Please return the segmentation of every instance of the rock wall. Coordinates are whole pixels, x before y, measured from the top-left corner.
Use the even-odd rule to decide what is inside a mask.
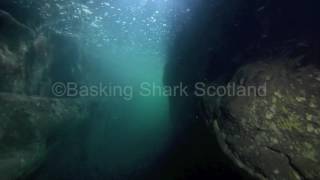
[[[280,57],[273,57],[274,62],[261,58],[261,61],[242,67],[234,76],[231,82],[246,87],[267,84],[267,92],[266,96],[223,97],[215,110],[211,112],[212,126],[217,134],[221,146],[228,155],[241,167],[260,179],[316,179],[320,177],[319,170],[320,166],[319,162],[320,148],[318,139],[320,135],[318,102],[320,85],[320,70],[311,65],[301,67],[291,63],[297,61],[285,56]],[[207,100],[207,104],[215,104],[211,100]]]
[[[210,85],[226,85],[233,82],[258,84],[267,81],[270,85],[269,93],[266,98],[252,97],[243,98],[229,97],[171,97],[172,119],[181,133],[174,144],[180,155],[179,159],[188,161],[179,168],[187,167],[194,170],[194,176],[198,173],[214,178],[219,177],[212,166],[212,172],[200,173],[204,170],[192,164],[195,160],[201,164],[207,158],[216,158],[208,163],[219,164],[230,172],[233,168],[229,163],[220,163],[218,159],[224,159],[223,162],[229,162],[220,154],[219,148],[231,159],[238,168],[243,170],[252,177],[263,179],[317,179],[319,148],[315,139],[319,138],[315,131],[318,125],[305,121],[307,113],[309,118],[318,121],[318,110],[310,107],[310,103],[317,99],[318,83],[316,74],[319,70],[319,25],[315,21],[320,15],[316,10],[320,2],[312,1],[290,1],[262,0],[258,1],[248,0],[230,0],[226,1],[198,1],[198,11],[182,25],[172,48],[171,59],[167,65],[164,81],[169,85],[174,85],[181,82],[190,87],[194,87],[195,82],[204,82]],[[275,92],[280,89],[284,93],[280,98],[273,97]],[[203,135],[208,131],[214,131],[216,135]],[[204,144],[194,150],[199,141]],[[242,171],[236,171],[235,177],[239,177]],[[233,173],[225,173],[219,171],[227,177]],[[188,160],[190,156],[197,157],[193,160]],[[292,146],[291,150],[282,148]],[[179,142],[188,145],[180,146]],[[265,126],[260,129],[258,125]]]
[[[77,40],[50,32],[36,32],[27,26],[20,22],[7,12],[0,10],[0,107],[0,180],[6,180],[21,179],[36,170],[46,158],[48,151],[58,142],[63,139],[64,135],[85,121],[88,116],[88,103],[81,99],[76,98],[72,99],[64,97],[59,99],[53,97],[51,91],[51,84],[56,81],[61,82],[68,82],[66,81],[79,82],[82,77],[80,76],[81,62],[81,56]]]

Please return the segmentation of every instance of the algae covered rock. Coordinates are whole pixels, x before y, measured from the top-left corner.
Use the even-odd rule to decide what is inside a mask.
[[[230,82],[248,87],[266,84],[267,88],[266,96],[241,96],[243,97],[230,96],[221,98],[218,107],[213,108],[212,112],[213,126],[223,149],[234,161],[237,165],[246,170],[252,175],[261,179],[320,179],[320,113],[319,109],[320,103],[320,70],[313,65],[299,66],[295,62],[303,57],[299,57],[294,60],[284,57],[266,61],[260,61],[241,67]],[[215,104],[209,100],[208,104]]]
[[[1,93],[0,96],[0,180],[9,180],[23,177],[30,173],[37,168],[46,157],[49,148],[55,143],[53,140],[63,137],[62,131],[67,131],[78,124],[82,123],[86,116],[87,111],[80,101],[72,100],[62,100],[33,97]]]

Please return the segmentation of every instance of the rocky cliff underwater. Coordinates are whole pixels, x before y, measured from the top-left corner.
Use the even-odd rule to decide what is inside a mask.
[[[0,180],[118,180],[145,179],[174,180],[225,179],[315,180],[320,179],[320,37],[320,3],[316,0],[299,1],[295,0],[140,0],[133,1],[118,0],[1,0],[0,5]]]

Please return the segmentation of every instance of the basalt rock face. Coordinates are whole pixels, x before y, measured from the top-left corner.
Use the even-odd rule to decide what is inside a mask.
[[[291,63],[297,61],[284,57],[274,57],[273,61],[261,61],[241,67],[230,82],[247,87],[252,86],[258,86],[266,84],[266,96],[234,96],[222,97],[218,102],[214,99],[208,100],[210,105],[207,109],[211,109],[212,126],[215,130],[221,146],[224,150],[234,161],[238,166],[246,170],[252,175],[261,179],[318,179],[320,176],[320,144],[319,140],[320,136],[320,114],[319,110],[320,70],[311,65],[301,67],[297,67]]]
[[[17,20],[7,12],[0,10],[0,66],[1,70],[0,75],[0,180],[11,180],[23,178],[37,169],[46,158],[48,151],[56,144],[63,139],[64,136],[74,128],[84,122],[88,115],[87,102],[80,99],[61,98],[57,99],[52,97],[51,84],[56,81],[63,82],[70,81],[77,82],[81,64],[78,60],[81,58],[78,52],[77,40],[68,38],[63,36],[48,32],[36,33],[25,25]],[[61,49],[62,44],[67,48]],[[63,79],[61,74],[64,74]]]
[[[214,154],[218,154],[220,160],[224,158],[216,149],[222,149],[235,163],[239,169],[243,169],[254,177],[262,179],[319,179],[319,145],[318,141],[319,115],[318,101],[319,97],[319,80],[318,76],[319,68],[319,24],[314,21],[315,17],[319,18],[320,14],[316,9],[320,2],[313,1],[303,2],[294,0],[290,1],[263,0],[255,1],[248,0],[212,1],[199,1],[200,12],[193,17],[187,24],[183,24],[182,33],[178,33],[171,59],[168,63],[165,75],[165,82],[171,86],[181,82],[193,88],[195,82],[205,82],[209,85],[224,86],[229,83],[242,84],[246,86],[252,86],[267,85],[267,96],[229,97],[171,97],[171,101],[173,118],[178,127],[189,125],[183,134],[201,134],[201,136],[189,138],[186,142],[191,145],[194,141],[208,143],[197,152],[193,151],[189,154],[205,153],[209,150]],[[215,128],[216,135],[211,136],[211,142],[219,141],[219,146],[210,145],[202,134]],[[201,124],[207,124],[209,129],[197,129]],[[225,165],[226,169],[231,167]],[[218,176],[208,173],[214,177]]]
[[[247,171],[250,175],[259,179],[319,179],[320,158],[319,129],[319,93],[320,87],[319,70],[319,34],[312,31],[319,28],[310,21],[310,12],[314,9],[307,3],[300,6],[301,17],[293,14],[297,7],[295,3],[287,10],[283,10],[283,4],[272,1],[258,9],[257,21],[261,27],[261,36],[233,57],[232,63],[236,66],[235,70],[228,73],[230,77],[221,81],[218,76],[209,78],[213,80],[207,84],[219,82],[223,85],[230,83],[246,87],[260,87],[266,85],[266,96],[260,96],[256,94],[251,94],[247,96],[232,96],[204,98],[205,111],[209,111],[209,118],[209,127],[214,129],[221,148],[235,163],[239,167]],[[282,14],[283,17],[275,18],[272,12]],[[292,29],[282,26],[287,23],[287,27],[292,27]],[[289,25],[291,21],[297,22]]]

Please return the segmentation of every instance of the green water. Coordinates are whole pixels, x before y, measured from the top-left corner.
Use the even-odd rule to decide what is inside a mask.
[[[171,127],[169,117],[168,97],[154,95],[145,97],[140,95],[140,87],[141,83],[155,83],[160,86],[162,85],[163,68],[165,60],[160,56],[126,53],[122,53],[117,55],[112,55],[112,61],[105,62],[106,69],[110,69],[117,79],[113,83],[133,87],[133,96],[129,101],[120,97],[107,97],[106,117],[101,119],[92,119],[93,122],[86,148],[88,148],[90,164],[104,172],[106,171],[112,174],[124,174],[146,168],[152,164],[164,151],[168,142]]]
[[[124,179],[133,174],[143,173],[160,159],[164,154],[168,146],[172,132],[171,123],[169,115],[169,105],[168,98],[159,94],[152,94],[148,96],[141,96],[141,83],[149,83],[161,87],[163,80],[164,67],[167,61],[168,54],[171,24],[169,14],[173,12],[171,8],[173,1],[165,0],[139,0],[135,1],[121,0],[110,0],[84,1],[80,0],[68,1],[63,0],[51,1],[43,0],[39,1],[22,1],[30,8],[35,8],[41,12],[46,22],[41,28],[60,34],[77,38],[90,68],[84,67],[92,71],[82,73],[90,75],[85,81],[88,85],[107,84],[130,87],[133,91],[131,97],[126,99],[117,95],[111,95],[107,97],[93,97],[105,103],[93,107],[95,113],[90,118],[83,130],[74,137],[67,139],[64,147],[54,151],[50,156],[45,168],[41,169],[36,179],[52,178],[56,177],[64,179],[69,177],[78,178],[103,179],[107,178]]]
[[[113,42],[104,46],[106,47],[97,47],[96,54],[101,61],[101,69],[105,69],[105,75],[100,73],[100,78],[106,75],[107,82],[122,86],[127,86],[133,89],[133,94],[128,100],[121,97],[110,97],[104,98],[108,106],[104,108],[107,114],[102,118],[92,119],[92,124],[85,148],[87,149],[88,155],[89,167],[94,168],[101,176],[120,177],[138,173],[143,173],[152,165],[157,163],[157,159],[163,155],[167,147],[171,133],[171,127],[169,115],[168,97],[162,96],[158,94],[154,94],[146,97],[141,95],[142,90],[140,86],[144,83],[156,84],[158,86],[162,86],[164,66],[167,60],[165,34],[164,29],[160,29],[152,30],[152,28],[159,28],[159,24],[153,24],[151,28],[144,23],[137,25],[132,25],[129,34],[121,31],[122,25],[118,25],[115,19],[116,25],[111,28],[105,30],[112,35]],[[136,19],[146,19],[141,16]],[[157,17],[163,19],[166,17]],[[154,12],[148,15],[151,16]]]

